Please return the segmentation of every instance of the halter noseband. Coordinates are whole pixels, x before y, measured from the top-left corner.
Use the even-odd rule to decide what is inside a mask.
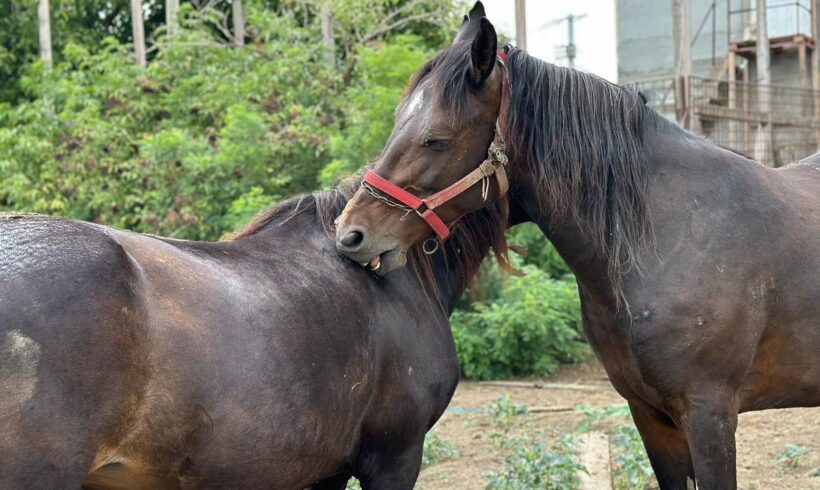
[[[435,213],[435,209],[465,192],[478,182],[482,181],[482,198],[487,201],[489,189],[489,177],[495,175],[498,185],[500,199],[506,194],[509,186],[505,168],[508,162],[503,135],[506,131],[509,84],[506,69],[506,52],[500,48],[497,53],[497,59],[503,70],[499,114],[496,124],[494,139],[488,150],[488,156],[478,167],[448,187],[425,198],[420,198],[388,181],[371,170],[366,172],[361,185],[363,189],[376,199],[389,206],[405,210],[409,213],[414,212],[429,225],[441,242],[450,236],[450,227]]]

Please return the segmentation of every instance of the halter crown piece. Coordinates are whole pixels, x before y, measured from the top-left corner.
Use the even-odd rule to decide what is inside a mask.
[[[508,76],[506,72],[506,52],[500,48],[497,52],[497,61],[504,70],[501,83],[501,98],[498,118],[496,124],[494,139],[489,147],[487,158],[475,169],[448,187],[425,198],[420,198],[388,181],[371,170],[366,172],[361,185],[363,189],[375,198],[387,205],[415,213],[429,225],[441,242],[450,236],[450,227],[435,213],[435,209],[465,192],[480,181],[482,185],[482,198],[486,201],[488,197],[490,176],[495,175],[498,185],[500,199],[505,195],[509,186],[505,167],[508,162],[503,135],[506,131],[509,90]],[[438,247],[429,249],[425,241],[424,252],[433,253]],[[460,218],[452,222],[451,226],[458,222]]]

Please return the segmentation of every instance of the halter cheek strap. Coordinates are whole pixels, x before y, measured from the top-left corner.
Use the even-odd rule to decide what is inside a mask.
[[[487,201],[489,189],[489,177],[495,175],[498,184],[499,198],[503,198],[509,186],[505,168],[508,162],[503,137],[506,131],[508,99],[509,95],[508,78],[506,72],[506,51],[498,50],[498,62],[504,70],[501,82],[501,93],[499,115],[497,120],[494,139],[489,148],[487,158],[475,169],[448,187],[425,198],[420,198],[388,181],[371,170],[366,171],[361,187],[374,197],[390,206],[414,212],[427,223],[441,241],[450,237],[450,229],[436,213],[435,209],[464,193],[477,183],[482,181],[482,198]]]

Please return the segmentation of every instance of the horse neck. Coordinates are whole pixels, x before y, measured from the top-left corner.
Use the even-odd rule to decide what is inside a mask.
[[[591,248],[586,246],[581,226],[577,223],[566,220],[555,222],[549,218],[556,215],[545,197],[541,196],[534,180],[526,176],[522,178],[513,176],[515,180],[516,199],[520,207],[541,230],[573,272],[582,290],[595,296],[603,303],[615,304],[615,298],[612,292],[612,285],[608,278],[608,262]]]
[[[432,299],[436,293],[441,307],[445,308],[448,315],[452,313],[457,303],[466,289],[467,279],[463,274],[465,273],[446,259],[444,252],[434,254],[431,258],[431,265],[433,286],[434,291],[428,293]]]
[[[717,195],[719,183],[727,181],[726,172],[738,172],[739,167],[747,168],[753,173],[758,166],[743,156],[719,147],[685,131],[653,111],[644,123],[643,138],[647,154],[647,187],[646,204],[656,232],[661,228],[665,230],[673,223],[681,221],[674,216],[687,214],[692,204],[691,189],[713,189]],[[555,220],[550,218],[561,214],[551,208],[550,200],[544,195],[526,166],[513,161],[511,167],[511,179],[516,199],[523,210],[541,229],[574,273],[582,291],[617,309],[613,286],[608,274],[608,260],[588,244],[581,223],[569,219]],[[639,260],[644,266],[657,259],[657,236],[653,236]],[[623,283],[625,291],[635,275],[634,271],[624,274]],[[675,235],[674,230],[668,234]]]

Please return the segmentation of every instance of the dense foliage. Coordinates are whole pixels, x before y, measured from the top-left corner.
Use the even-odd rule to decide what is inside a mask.
[[[465,296],[465,300],[476,295],[477,288],[483,288],[478,300],[455,311],[451,318],[451,322],[464,374],[471,378],[488,379],[527,375],[543,376],[553,374],[559,363],[570,363],[582,360],[588,353],[580,333],[580,317],[577,286],[553,247],[545,243],[542,234],[532,225],[521,225],[510,233],[513,243],[525,243],[532,252],[518,267],[526,274],[522,277],[502,276],[494,263],[485,264],[483,275]],[[525,238],[522,242],[517,242],[518,237]]]
[[[459,21],[457,0],[246,0],[247,44],[239,48],[230,42],[230,1],[183,2],[178,33],[166,34],[162,0],[143,1],[149,42],[149,64],[144,69],[134,65],[130,43],[130,21],[126,3],[95,0],[52,0],[53,67],[47,67],[37,60],[36,0],[14,0],[0,8],[0,148],[0,209],[59,215],[178,238],[215,240],[246,222],[253,214],[286,196],[328,186],[377,156],[393,124],[393,111],[412,72],[449,40]],[[527,277],[502,277],[492,263],[472,288],[452,321],[466,376],[482,378],[550,374],[558,363],[578,360],[585,350],[580,340],[577,294],[570,272],[536,228],[528,226],[511,232],[512,242],[529,246],[530,255],[519,263]],[[334,50],[323,45],[318,12],[323,1],[332,1]]]

